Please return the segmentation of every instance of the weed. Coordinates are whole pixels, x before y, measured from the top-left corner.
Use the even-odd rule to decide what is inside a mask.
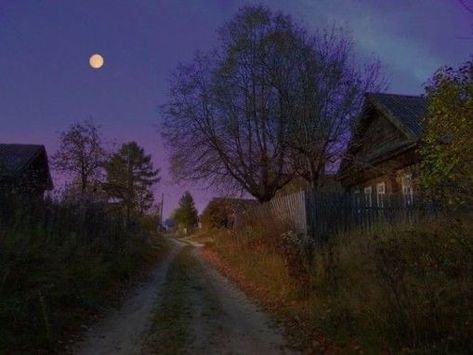
[[[46,202],[37,206],[23,205],[8,209],[2,204],[4,214],[0,213],[0,294],[0,352],[28,353],[33,349],[50,352],[59,351],[58,342],[72,332],[76,332],[82,324],[87,323],[91,316],[116,303],[119,297],[115,291],[153,259],[148,243],[142,237],[146,232],[140,229],[128,230],[121,228],[120,217],[105,206],[88,205],[74,206],[61,203]]]
[[[255,294],[264,301],[268,299],[280,301],[279,311],[289,316],[303,319],[306,328],[321,331],[338,344],[360,343],[364,349],[378,353],[387,349],[398,352],[437,353],[468,353],[473,351],[473,303],[473,227],[471,216],[441,217],[436,222],[428,221],[414,225],[380,225],[371,232],[354,231],[336,236],[323,245],[316,248],[288,230],[290,226],[272,221],[255,221],[234,232],[220,231],[214,233],[214,242],[209,246],[224,259],[226,263],[252,285],[252,289],[263,289]]]

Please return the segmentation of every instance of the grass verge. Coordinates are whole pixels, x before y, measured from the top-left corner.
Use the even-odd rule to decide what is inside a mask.
[[[147,352],[154,354],[174,354],[185,353],[185,350],[192,341],[190,328],[192,320],[192,305],[189,301],[189,296],[192,291],[190,282],[190,274],[196,265],[195,261],[190,257],[191,247],[185,247],[176,257],[170,266],[165,283],[161,301],[153,319],[153,324],[149,335],[146,341],[146,346]]]
[[[59,205],[43,205],[40,213],[25,213],[13,218],[10,223],[0,223],[0,353],[63,353],[89,323],[100,316],[105,310],[119,304],[128,286],[151,266],[159,257],[164,247],[163,241],[159,237],[147,238],[148,232],[141,227],[130,230],[123,228],[110,217],[110,213],[101,209],[90,210],[82,221],[78,218],[79,212]]]
[[[193,254],[194,246],[185,246],[170,264],[161,296],[161,302],[158,302],[153,320],[153,324],[146,341],[146,353],[157,354],[201,353],[211,345],[220,340],[216,336],[200,325],[216,320],[218,310],[217,306],[218,301],[209,289],[203,276],[204,272],[201,264]],[[196,327],[199,329],[196,334]]]
[[[354,232],[334,238],[325,246],[315,251],[309,261],[303,257],[312,253],[297,252],[281,238],[281,226],[254,224],[237,232],[211,231],[213,242],[208,244],[206,258],[233,279],[252,296],[261,301],[267,308],[287,321],[290,334],[303,341],[299,345],[307,351],[322,352],[327,351],[343,353],[364,352],[372,353],[389,352],[416,353],[470,353],[473,349],[473,303],[473,225],[470,218],[444,219],[419,225],[383,226],[370,233]]]

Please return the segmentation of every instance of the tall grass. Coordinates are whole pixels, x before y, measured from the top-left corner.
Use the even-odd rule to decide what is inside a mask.
[[[276,220],[249,216],[246,221],[238,230],[234,231],[224,229],[211,231],[207,234],[212,237],[211,249],[216,252],[238,272],[258,295],[265,298],[266,303],[277,306],[288,303],[299,309],[305,301],[304,296],[306,292],[310,263],[301,255],[306,253],[306,249],[300,249],[298,244],[286,232],[291,229],[290,224]]]
[[[356,232],[346,233],[333,238],[323,246],[313,250],[313,245],[293,235],[284,232],[284,225],[261,220],[252,222],[240,231],[217,234],[212,248],[230,265],[252,283],[265,290],[261,295],[269,299],[280,299],[284,314],[303,318],[311,329],[318,329],[339,345],[357,343],[367,350],[378,352],[387,349],[397,352],[438,353],[471,353],[473,349],[473,244],[473,223],[469,215],[415,224],[381,225],[370,233]]]
[[[329,324],[333,335],[343,329],[345,333],[361,339],[367,344],[378,346],[387,345],[398,350],[409,349],[425,353],[439,352],[444,353],[458,352],[469,353],[473,350],[473,264],[473,224],[470,218],[453,219],[445,218],[417,225],[406,225],[393,228],[382,228],[369,234],[357,233],[340,236],[321,252],[317,263],[314,287],[319,291],[319,305],[330,312],[314,313],[314,320],[320,325]],[[330,253],[334,254],[331,262],[326,255]]]
[[[137,220],[132,228],[125,228],[118,210],[112,210],[105,205],[86,203],[74,204],[63,202],[44,202],[28,203],[3,199],[0,209],[0,352],[29,352],[33,349],[51,352],[59,350],[58,341],[71,332],[75,331],[93,315],[109,306],[114,299],[115,291],[152,259],[145,231]]]

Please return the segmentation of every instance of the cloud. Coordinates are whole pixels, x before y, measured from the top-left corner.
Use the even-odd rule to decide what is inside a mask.
[[[403,37],[399,35],[395,31],[384,24],[384,30],[381,30],[382,26],[371,20],[369,21],[358,20],[352,22],[352,28],[358,48],[365,54],[375,54],[380,58],[381,62],[386,64],[396,75],[409,75],[417,82],[421,84],[427,80],[431,75],[442,63],[442,59],[432,54],[428,46],[424,43],[417,41],[413,38]]]
[[[392,85],[391,90],[400,92],[415,93],[422,91],[422,84],[443,64],[454,64],[464,56],[462,48],[463,43],[458,42],[457,35],[469,26],[461,12],[451,3],[436,0],[422,1],[399,0],[395,2],[376,0],[294,0],[290,1],[276,0],[266,0],[266,5],[292,14],[296,20],[302,19],[301,24],[309,29],[313,29],[337,24],[347,28],[353,36],[358,54],[362,60],[374,55],[379,58]]]

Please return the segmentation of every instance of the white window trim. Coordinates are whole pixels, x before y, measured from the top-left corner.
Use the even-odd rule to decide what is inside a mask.
[[[385,182],[381,182],[377,184],[377,193],[380,194],[385,194],[386,189],[386,185]]]
[[[376,185],[377,186],[376,191],[377,189],[377,206],[380,207],[384,207],[384,197],[386,193],[386,186],[385,182],[381,182]]]
[[[364,188],[364,194],[365,202],[367,202],[367,206],[370,207],[372,207],[372,187],[370,186],[368,186]]]
[[[402,191],[403,196],[404,194],[405,200],[407,205],[412,205],[413,203],[413,193],[412,178],[412,174],[404,174],[401,179]]]

